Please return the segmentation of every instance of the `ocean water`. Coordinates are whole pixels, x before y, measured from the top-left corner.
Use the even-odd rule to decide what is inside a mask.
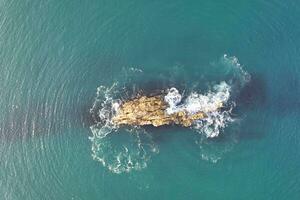
[[[293,0],[253,0],[249,1],[229,0],[118,1],[92,0],[88,1],[36,0],[0,0],[0,200],[36,199],[195,199],[300,199],[300,46],[300,2]],[[175,87],[183,98],[194,97],[187,105],[198,106],[199,99],[221,97],[230,89],[225,111],[211,116],[212,121],[200,121],[192,128],[182,128],[175,126],[156,128],[124,127],[118,128],[110,126],[109,121],[112,103],[129,98],[138,93],[150,94]],[[223,83],[223,90],[217,86]]]

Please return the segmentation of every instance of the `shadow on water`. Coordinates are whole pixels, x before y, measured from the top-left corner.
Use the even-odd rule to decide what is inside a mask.
[[[256,115],[258,114],[250,115],[246,114],[250,112],[254,113],[258,113],[266,111],[268,106],[267,105],[268,98],[267,93],[266,83],[262,76],[258,74],[251,74],[251,81],[244,86],[237,97],[236,102],[237,107],[234,112],[238,115],[242,117],[242,120],[239,122],[240,130],[239,138],[247,140],[251,139],[259,139],[263,138],[265,134],[264,127],[263,123],[265,115]]]
[[[180,134],[183,133],[185,134],[187,132],[187,128],[175,125],[167,125],[158,127],[154,127],[154,126],[149,125],[144,127],[145,130],[152,135],[153,139],[154,142],[159,143],[164,143],[169,141],[173,138],[176,133]]]
[[[286,115],[297,112],[299,113],[300,105],[299,97],[300,93],[299,86],[300,88],[300,80],[297,75],[290,72],[282,71],[280,77],[288,77],[283,80],[279,80],[276,82],[271,82],[273,91],[268,91],[267,86],[266,80],[262,76],[258,74],[251,74],[251,81],[242,89],[237,97],[236,104],[237,102],[237,110],[244,112],[248,110],[270,110],[274,114],[279,116]]]
[[[237,107],[243,110],[256,109],[267,106],[266,105],[267,97],[266,88],[266,84],[262,76],[261,76],[257,74],[253,74],[249,83],[246,84],[241,90],[238,96],[236,101]]]

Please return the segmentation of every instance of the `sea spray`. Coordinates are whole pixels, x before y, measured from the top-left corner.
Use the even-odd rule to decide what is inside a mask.
[[[228,108],[224,111],[218,108],[226,106],[230,97],[230,92],[231,88],[226,82],[222,82],[214,86],[212,91],[202,94],[195,92],[193,92],[187,96],[185,100],[182,103],[182,96],[176,88],[171,88],[168,92],[164,99],[170,105],[166,110],[167,114],[172,114],[184,111],[191,115],[200,112],[206,113],[207,117],[203,118],[204,119],[194,121],[192,127],[196,130],[204,134],[208,137],[214,137],[218,136],[222,128],[226,127],[227,123],[233,121],[230,115],[232,108]]]

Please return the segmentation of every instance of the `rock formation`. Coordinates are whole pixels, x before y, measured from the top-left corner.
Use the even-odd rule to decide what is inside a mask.
[[[156,127],[164,125],[175,124],[181,125],[185,127],[191,126],[194,120],[202,119],[208,116],[204,112],[200,112],[193,114],[189,114],[185,111],[181,111],[171,114],[167,114],[166,110],[169,105],[164,101],[163,96],[159,95],[155,96],[150,96],[152,97],[143,96],[124,102],[120,106],[116,114],[112,119],[113,123],[120,125],[152,125]],[[220,108],[222,105],[220,103]]]

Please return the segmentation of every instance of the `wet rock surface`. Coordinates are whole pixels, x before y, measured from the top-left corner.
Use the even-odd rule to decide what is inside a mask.
[[[149,97],[147,96],[143,96],[127,101],[123,102],[120,106],[116,114],[112,119],[113,123],[120,125],[141,125],[139,126],[148,125],[152,125],[156,127],[165,125],[176,124],[186,127],[192,126],[193,121],[205,118],[207,115],[203,112],[198,112],[194,114],[190,114],[185,111],[180,111],[169,115],[166,111],[169,105],[165,102],[163,96],[158,95]]]

